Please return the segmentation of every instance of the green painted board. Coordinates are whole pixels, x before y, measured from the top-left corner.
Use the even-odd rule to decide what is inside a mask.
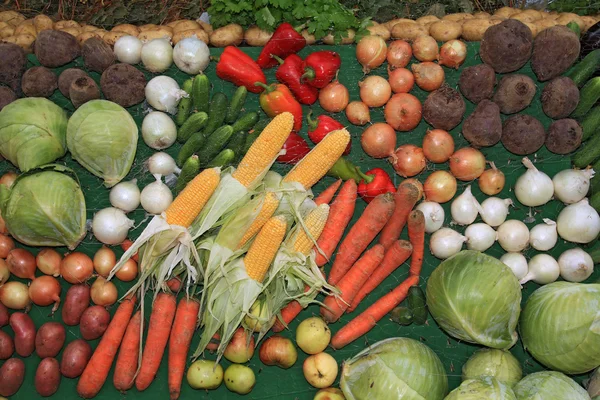
[[[398,336],[410,337],[422,341],[436,352],[445,366],[451,389],[459,385],[461,366],[478,347],[458,341],[443,333],[430,316],[425,326],[402,327],[385,318],[371,332],[339,351],[328,350],[340,363],[356,354],[366,346],[382,339]],[[190,388],[184,380],[181,398],[220,399],[312,399],[317,390],[308,385],[302,374],[302,363],[306,356],[299,350],[299,361],[288,370],[263,365],[256,354],[249,363],[257,378],[257,385],[249,395],[241,396],[229,392],[224,385],[213,391],[196,391]],[[512,191],[516,178],[526,170],[520,163],[520,157],[509,153],[499,144],[482,150],[489,161],[493,161],[507,175],[506,187],[498,197],[511,197],[516,204],[508,217],[523,220],[531,210],[517,203]],[[343,59],[339,80],[349,88],[351,100],[359,100],[357,82],[365,77],[356,59],[354,46],[313,46],[303,50],[299,55],[304,56],[315,50],[325,49],[338,51]],[[92,217],[94,212],[110,205],[108,199],[108,190],[104,188],[100,180],[83,169],[67,155],[61,162],[74,169],[81,181],[88,209],[88,218]],[[146,392],[140,393],[134,389],[126,394],[119,394],[112,386],[112,372],[97,399],[129,398],[168,399],[166,356],[155,380]],[[340,113],[334,116],[347,125],[353,139],[351,159],[365,171],[375,167],[387,169],[397,185],[401,180],[386,160],[375,160],[365,155],[360,146],[360,135],[363,128],[348,124],[344,114]],[[347,314],[331,328],[333,333],[373,302],[398,284],[408,275],[408,264],[402,266],[377,289],[367,297],[353,314]],[[561,170],[569,167],[569,157],[551,154],[544,148],[532,157],[538,167],[551,176]],[[141,188],[153,179],[144,169],[144,162],[154,151],[146,146],[140,136],[136,160],[127,179],[137,179]],[[35,354],[26,359],[26,381],[13,399],[28,399],[39,398],[32,384],[39,359]],[[511,351],[522,362],[524,373],[530,373],[543,369],[523,348],[520,341]],[[420,145],[428,126],[423,120],[413,132],[397,132],[398,144],[410,143]],[[555,219],[563,206],[555,200],[533,211],[536,223],[540,223],[543,218]],[[213,85],[213,93],[220,90],[229,96],[233,95],[234,86],[217,78],[213,61],[206,71]],[[551,121],[541,111],[540,94],[543,84],[539,84],[533,104],[523,111],[538,118],[547,129]],[[62,399],[77,399],[76,380],[63,378],[59,391],[51,398]],[[60,321],[60,310],[54,316],[50,315],[50,307],[33,307],[31,314],[37,326],[48,321]],[[302,319],[319,313],[318,306],[311,306],[302,312],[283,335],[293,338],[296,326]],[[423,288],[430,273],[440,263],[426,250],[422,282]],[[77,249],[92,255],[101,245],[89,234]],[[468,58],[464,66],[479,64],[478,43],[469,43]],[[57,90],[51,99],[71,113],[75,109]],[[143,104],[128,109],[140,127],[146,108]],[[460,71],[444,68],[448,85],[456,88]],[[457,148],[467,146],[460,125],[452,131]],[[259,110],[258,95],[248,94],[245,110]],[[181,84],[189,76],[173,67],[166,72]],[[434,170],[447,169],[447,165],[430,164],[418,178],[422,181]],[[555,257],[574,245],[560,241],[550,253]],[[327,176],[312,189],[317,194],[334,180]],[[79,327],[68,327],[67,343],[79,337]],[[371,110],[372,122],[383,121],[383,108]],[[139,223],[145,219],[144,211],[140,209],[129,215]],[[523,290],[525,300],[538,285],[529,282]],[[480,202],[485,198],[474,181],[471,189]],[[496,244],[488,253],[499,258],[504,251]],[[354,220],[358,218],[365,205],[364,201],[358,200]],[[324,111],[316,104],[311,107],[304,107],[305,115],[311,108],[317,116]],[[428,93],[416,88],[411,92],[423,101]],[[255,57],[260,53],[260,48],[243,48],[250,56]],[[385,65],[370,73],[388,77]],[[519,72],[535,78],[528,63]],[[280,173],[286,172],[289,167],[277,163],[273,168]],[[14,168],[5,161],[0,166],[0,173]],[[130,285],[118,282],[119,291],[122,295]],[[267,72],[268,82],[275,81],[273,68]],[[175,156],[180,145],[175,145],[166,151]],[[450,223],[449,206],[447,202],[445,226]],[[211,55],[218,57],[222,49],[211,49]],[[72,65],[62,67],[82,66],[82,60],[78,58]],[[459,183],[458,193],[462,192],[469,183]],[[475,106],[467,101],[467,116]],[[600,275],[597,271],[588,281],[597,280]],[[306,119],[301,133],[306,139]],[[528,249],[526,256],[531,257],[536,252]],[[63,295],[70,285],[63,283]],[[199,335],[196,335],[192,348],[197,344]],[[30,63],[37,64],[35,58],[30,56]],[[141,227],[134,231],[133,237],[141,231]],[[1,328],[12,334],[10,327]],[[91,75],[99,82],[98,74]],[[580,383],[586,376],[578,376]],[[222,366],[230,365],[225,359]],[[464,228],[454,227],[460,231]]]

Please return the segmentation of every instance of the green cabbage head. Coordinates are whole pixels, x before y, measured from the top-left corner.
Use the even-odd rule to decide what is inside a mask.
[[[505,385],[496,379],[491,377],[485,377],[480,379],[469,379],[462,382],[460,386],[451,392],[445,399],[446,400],[517,400],[515,394],[509,385]]]
[[[518,360],[507,350],[493,349],[484,348],[473,353],[473,354],[463,366],[462,371],[462,380],[475,379],[479,379],[485,377],[492,377],[502,383],[512,387],[522,378],[522,369]]]
[[[592,284],[574,283],[561,281],[546,285],[536,290],[527,300],[520,321],[520,332],[524,346],[533,356],[537,360],[548,368],[568,374],[580,374],[591,370],[600,365],[600,284]]]
[[[495,258],[477,251],[465,250],[443,261],[432,273],[428,281],[426,290],[427,304],[432,315],[441,328],[455,338],[493,348],[504,349],[512,347],[518,339],[516,328],[520,313],[521,287],[516,277],[506,265]]]
[[[559,372],[553,371],[543,371],[530,374],[525,377],[513,387],[517,400],[590,400],[589,394],[579,385],[574,380]]]
[[[103,179],[106,186],[111,187],[121,181],[128,174],[135,157],[138,138],[138,129],[135,122],[129,113],[124,108],[117,104],[106,100],[92,100],[79,107],[69,120],[67,130],[67,146],[74,159],[90,172]]]
[[[383,399],[406,400],[443,400],[448,391],[447,377],[440,359],[430,348],[416,340],[408,338],[390,338],[376,343],[360,352],[354,357],[343,364],[340,386],[347,400],[368,400]]]
[[[24,172],[45,164],[50,163],[63,156],[66,152],[66,141],[67,119],[66,113],[58,106],[46,98],[32,98],[19,99],[5,106],[0,113],[0,154]]]
[[[85,235],[86,231],[86,208],[84,196],[78,183],[68,175],[60,172],[61,168],[57,166],[57,170],[45,169],[21,175],[8,190],[5,185],[0,185],[1,211],[8,230],[13,237],[24,244],[32,246],[66,246],[71,250],[75,248]]]

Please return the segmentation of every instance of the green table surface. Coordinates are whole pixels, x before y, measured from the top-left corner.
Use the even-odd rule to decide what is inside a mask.
[[[384,317],[372,331],[341,350],[327,349],[340,364],[370,344],[389,337],[410,337],[421,341],[435,351],[445,366],[451,389],[459,385],[462,366],[478,346],[459,341],[445,334],[430,316],[425,325],[402,327]],[[189,387],[184,378],[181,398],[214,399],[312,399],[317,390],[308,385],[302,373],[302,363],[307,356],[300,349],[297,363],[288,370],[263,365],[258,358],[258,350],[248,364],[254,370],[257,380],[254,390],[244,397],[228,391],[224,385],[213,391],[197,391]],[[509,218],[523,220],[531,210],[517,202],[513,192],[515,181],[525,170],[521,163],[521,158],[506,151],[501,144],[482,149],[488,161],[493,161],[506,175],[506,185],[499,197],[514,199],[515,207],[511,208]],[[343,62],[338,79],[350,90],[350,100],[359,100],[358,82],[365,77],[355,55],[355,45],[342,46],[309,46],[299,53],[303,57],[313,51],[324,49],[338,51]],[[82,168],[67,155],[60,162],[74,169],[80,180],[85,194],[88,218],[91,219],[95,212],[109,206],[108,192],[100,180]],[[142,394],[135,389],[121,394],[113,388],[111,372],[97,399],[130,398],[165,399],[169,396],[167,384],[167,359],[165,355],[155,380]],[[344,113],[332,115],[347,126],[352,135],[352,149],[349,158],[365,171],[378,166],[387,170],[397,185],[401,180],[386,160],[375,160],[365,154],[360,145],[360,136],[364,128],[349,124]],[[406,278],[408,273],[408,263],[404,264],[363,301],[354,313],[344,315],[339,322],[331,325],[333,333]],[[544,148],[530,156],[539,169],[551,176],[570,165],[569,156],[554,155]],[[154,179],[144,168],[144,161],[155,152],[145,145],[140,135],[136,158],[127,179],[137,178],[140,189]],[[12,399],[32,399],[40,397],[34,389],[34,374],[40,359],[35,354],[25,359],[26,375],[24,384]],[[525,374],[545,369],[526,352],[520,341],[510,350],[521,362]],[[414,131],[397,133],[397,145],[410,143],[420,146],[429,125],[423,120]],[[542,218],[555,219],[564,205],[554,200],[532,211],[536,219],[529,227],[542,222]],[[46,321],[61,321],[60,310],[51,316],[51,307],[33,306],[30,314],[38,327]],[[213,93],[220,91],[230,96],[236,87],[216,77],[215,62],[211,62],[206,71],[213,85]],[[537,117],[547,129],[551,121],[541,110],[540,95],[543,84],[539,84],[532,104],[523,112]],[[59,390],[51,399],[77,399],[76,379],[62,378]],[[428,277],[440,262],[428,252],[428,234],[421,284],[424,289]],[[282,334],[293,339],[298,323],[307,317],[320,314],[318,306],[309,306]],[[101,245],[89,232],[77,249],[92,256]],[[479,43],[468,43],[468,59],[462,67],[481,63],[478,53]],[[128,215],[141,225],[131,233],[131,237],[138,236],[147,221],[144,211],[140,208]],[[460,70],[444,68],[446,83],[457,89]],[[139,128],[148,106],[143,103],[129,109]],[[459,182],[458,194],[470,184],[474,194],[480,202],[486,197],[480,191],[476,182]],[[57,90],[51,99],[72,114],[74,107]],[[461,124],[451,131],[458,149],[468,145],[461,133]],[[175,78],[180,84],[189,77],[173,65],[165,74]],[[417,177],[423,182],[432,171],[447,168],[447,164],[428,164],[426,170]],[[565,250],[575,245],[560,241],[549,253],[556,258]],[[245,110],[259,110],[258,95],[248,94]],[[80,337],[79,327],[67,327],[67,343]],[[317,194],[335,179],[326,176],[312,190]],[[383,108],[371,109],[372,122],[384,121]],[[523,303],[538,286],[528,282],[523,289]],[[311,106],[304,106],[304,116],[311,108],[315,116],[324,113],[317,103]],[[499,258],[505,252],[496,244],[486,253]],[[353,221],[361,214],[366,204],[358,199]],[[412,92],[423,102],[428,94],[415,86]],[[370,73],[387,77],[386,63]],[[0,174],[15,168],[6,161],[0,164]],[[446,212],[445,227],[451,224],[449,202],[444,205]],[[251,56],[256,58],[261,48],[243,48]],[[519,72],[535,78],[528,63]],[[284,174],[290,166],[275,164],[273,169]],[[81,58],[57,70],[75,66],[83,67]],[[268,82],[274,82],[275,69],[270,69],[266,73]],[[117,281],[120,295],[131,285]],[[177,154],[180,145],[176,144],[166,151],[173,155]],[[474,105],[465,99],[467,106],[466,116],[472,112]],[[218,57],[223,50],[212,48],[211,55]],[[300,135],[306,138],[306,116]],[[524,252],[528,258],[537,253],[530,248]],[[29,56],[30,65],[38,65],[36,58]],[[597,270],[588,282],[596,280],[600,275]],[[199,332],[195,336],[192,348],[199,342]],[[63,281],[63,296],[70,285]],[[230,363],[224,359],[221,363],[225,369]],[[99,82],[99,75],[92,72],[91,76]],[[461,233],[465,227],[453,226]],[[2,329],[13,335],[9,326]],[[207,352],[205,356],[210,359],[215,357]],[[149,79],[153,76],[142,68]],[[99,341],[91,341],[92,347],[96,346]],[[580,383],[586,376],[577,376]],[[120,247],[114,250],[121,255]],[[406,229],[401,236],[406,238]],[[324,267],[329,270],[330,264]]]

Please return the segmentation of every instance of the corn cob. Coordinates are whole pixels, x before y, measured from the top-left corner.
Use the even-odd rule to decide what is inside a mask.
[[[211,168],[203,171],[191,180],[165,211],[167,223],[178,225],[188,228],[201,211],[212,195],[220,181],[220,170],[217,168]]]
[[[276,216],[270,218],[261,229],[254,240],[244,258],[244,263],[249,277],[258,282],[262,282],[282,242],[286,232],[287,226],[287,220],[282,216]]]
[[[295,251],[299,252],[307,256],[319,238],[323,230],[329,214],[329,205],[325,204],[322,204],[311,211],[305,219],[304,223],[308,232],[300,225],[298,227],[299,229],[296,235],[293,247]]]
[[[271,191],[266,192],[266,193],[259,213],[254,220],[243,236],[238,245],[238,249],[242,247],[259,232],[262,227],[273,215],[279,205],[279,200],[276,194]]]

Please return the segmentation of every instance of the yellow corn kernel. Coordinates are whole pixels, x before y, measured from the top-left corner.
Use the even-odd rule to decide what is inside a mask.
[[[295,238],[294,246],[294,250],[308,256],[311,250],[314,246],[314,242],[318,240],[323,230],[329,215],[329,204],[321,204],[310,212],[304,220],[304,224],[309,234],[307,232],[301,225],[298,226],[299,230]]]
[[[242,247],[259,232],[262,227],[273,215],[279,205],[279,200],[277,196],[274,192],[269,191],[265,193],[265,196],[259,213],[254,220],[243,236],[238,245],[238,249]]]
[[[237,179],[240,183],[246,187],[251,187],[262,173],[271,166],[281,150],[293,127],[293,115],[287,111],[278,115],[268,124],[255,141],[239,164],[237,168],[232,174],[233,178]]]
[[[210,168],[203,171],[191,180],[169,206],[165,212],[166,216],[166,221],[170,224],[180,225],[188,228],[204,207],[216,189],[220,181],[220,170],[217,168]]]
[[[244,258],[244,263],[249,277],[258,282],[262,282],[282,242],[286,232],[287,226],[287,220],[282,216],[276,216],[270,218],[261,229],[254,240]]]
[[[342,129],[331,132],[320,142],[297,164],[289,172],[284,178],[282,182],[298,182],[307,190],[309,189],[322,178],[342,155],[350,140],[350,135],[346,129]]]

